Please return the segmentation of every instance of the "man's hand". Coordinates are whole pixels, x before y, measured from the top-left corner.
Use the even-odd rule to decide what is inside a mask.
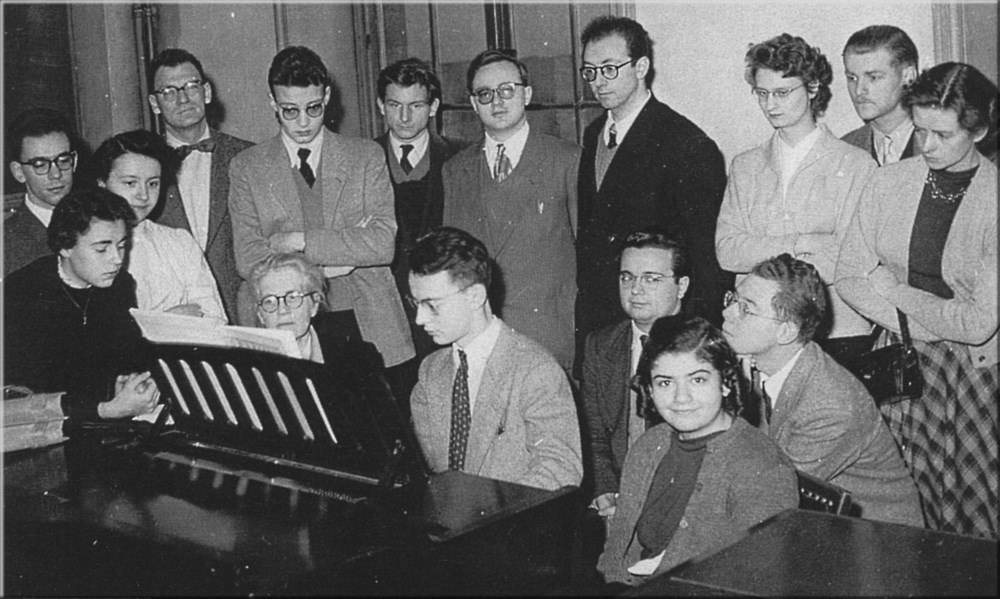
[[[304,232],[297,231],[291,232],[280,232],[272,234],[269,238],[269,246],[272,251],[276,253],[294,253],[304,251],[305,243]]]
[[[615,512],[618,494],[609,492],[596,497],[590,505],[590,507],[596,509],[599,515],[603,518],[611,518]]]
[[[113,399],[98,405],[98,415],[104,419],[130,417],[149,413],[155,408],[160,395],[155,381],[149,371],[141,373],[134,373],[127,375],[120,375],[116,381],[116,393]]]

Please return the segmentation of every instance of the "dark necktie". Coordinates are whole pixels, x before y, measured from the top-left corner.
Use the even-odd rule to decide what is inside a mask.
[[[469,402],[468,369],[467,357],[463,350],[458,349],[460,364],[454,380],[452,396],[452,408],[449,453],[449,470],[462,470],[464,466],[465,455],[471,421],[471,416]]]
[[[503,144],[498,144],[497,157],[494,167],[494,180],[499,183],[509,176],[512,169],[511,163],[505,152],[505,148]]]
[[[208,138],[191,145],[183,145],[176,148],[175,151],[182,161],[193,151],[205,152],[209,153],[213,152],[216,146],[216,142],[213,138]]]
[[[637,399],[636,414],[641,417],[645,418],[645,412],[643,408],[642,396],[637,393],[636,395]],[[640,341],[641,347],[645,347],[649,335],[640,335]],[[641,359],[641,353],[640,355],[640,361]],[[633,371],[633,375],[635,374]]]
[[[298,149],[298,155],[300,159],[300,163],[299,170],[308,186],[312,187],[315,182],[315,176],[313,171],[307,160],[311,152],[309,149],[303,148]]]
[[[609,150],[617,146],[616,131],[616,124],[612,123],[609,130],[609,138],[607,146]]]
[[[410,144],[404,144],[400,146],[402,153],[400,164],[404,172],[408,174],[413,170],[413,166],[410,161],[408,157],[410,153],[414,148],[414,146]]]
[[[772,410],[771,400],[763,383],[760,371],[757,369],[756,365],[751,365],[751,383],[752,393],[758,409],[757,420],[757,425],[762,426],[770,421]]]

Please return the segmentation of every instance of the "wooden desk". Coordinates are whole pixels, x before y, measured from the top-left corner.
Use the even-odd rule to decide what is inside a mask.
[[[754,527],[742,540],[705,558],[690,561],[627,592],[627,596],[717,596],[721,594],[767,596],[997,596],[997,542],[958,535],[796,509],[790,509]]]

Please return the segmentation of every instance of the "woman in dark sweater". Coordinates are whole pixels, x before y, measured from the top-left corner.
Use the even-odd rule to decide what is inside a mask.
[[[661,573],[688,559],[729,544],[750,527],[783,510],[799,505],[794,467],[777,446],[762,433],[737,416],[742,408],[737,358],[719,330],[699,316],[658,320],[653,326],[638,365],[634,384],[648,410],[655,410],[666,422],[647,431],[629,451],[623,468],[618,508],[610,520],[608,536],[597,567],[608,582],[639,584],[652,575]]]
[[[5,384],[21,384],[37,392],[65,392],[61,403],[69,420],[64,430],[69,435],[80,422],[129,417],[150,413],[158,400],[158,391],[148,372],[136,373],[140,334],[128,310],[135,305],[135,284],[131,276],[122,268],[135,216],[125,200],[103,188],[72,192],[56,206],[48,230],[48,245],[55,254],[43,257],[11,274],[5,282]]]

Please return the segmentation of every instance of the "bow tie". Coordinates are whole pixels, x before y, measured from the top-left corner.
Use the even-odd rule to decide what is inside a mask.
[[[208,138],[191,145],[185,145],[177,147],[176,151],[181,160],[183,160],[193,151],[207,152],[209,153],[213,152],[216,146],[216,142],[213,138]]]

